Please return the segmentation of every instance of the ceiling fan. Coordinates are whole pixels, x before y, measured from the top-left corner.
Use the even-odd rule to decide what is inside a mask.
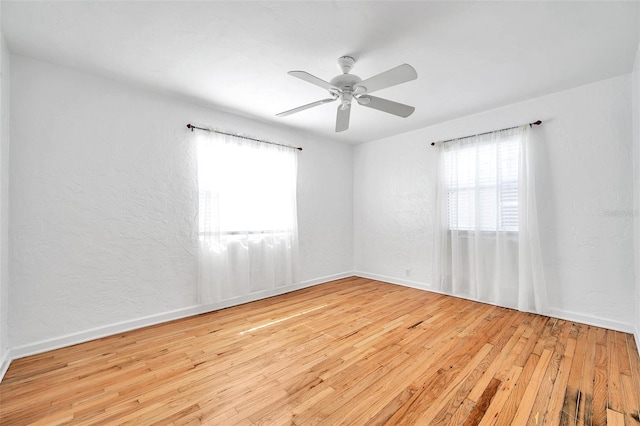
[[[417,74],[414,68],[407,64],[403,64],[364,80],[357,76],[349,73],[355,63],[355,59],[349,56],[342,56],[336,61],[343,74],[337,76],[327,82],[304,71],[289,71],[288,74],[328,90],[332,97],[316,101],[275,115],[279,117],[287,116],[307,109],[338,100],[341,101],[337,109],[336,132],[341,132],[349,129],[349,123],[351,104],[354,99],[360,105],[378,110],[405,118],[411,115],[415,111],[414,107],[370,95],[372,92],[413,80],[417,78]]]

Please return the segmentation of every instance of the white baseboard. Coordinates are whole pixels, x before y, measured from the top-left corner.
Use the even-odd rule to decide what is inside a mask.
[[[427,291],[434,293],[480,303],[496,306],[500,306],[495,303],[484,301],[469,297],[460,295],[456,295],[441,291],[441,290],[434,289],[432,285],[428,283],[411,281],[400,278],[391,277],[359,271],[354,271],[354,275],[360,277],[384,282]]]
[[[347,271],[342,273],[329,275],[314,279],[304,281],[299,284],[302,288],[324,283],[341,279],[348,278],[354,276],[353,271]]]
[[[640,356],[640,328],[637,326],[636,325],[634,335],[637,351],[638,349],[638,353]]]
[[[556,318],[605,328],[632,334],[634,334],[636,339],[637,344],[640,344],[640,330],[632,325],[627,323],[573,312],[554,308],[551,308],[547,316]],[[364,278],[376,280],[418,289],[465,299],[482,303],[487,303],[489,302],[480,301],[476,299],[454,295],[434,289],[430,284],[406,280],[401,278],[390,277],[361,271],[354,271],[354,275]]]
[[[580,323],[604,328],[618,331],[632,334],[635,332],[633,325],[622,322],[574,312],[554,308],[550,308],[548,316],[556,318]]]
[[[418,289],[422,290],[426,290],[433,291],[430,284],[414,281],[392,277],[360,271],[353,271],[352,275],[359,277],[395,284]]]
[[[179,319],[246,303],[286,293],[323,283],[353,276],[353,272],[351,271],[304,281],[294,285],[261,291],[211,304],[203,305],[197,305],[117,323],[73,333],[20,346],[11,349],[11,356],[9,361],[20,358],[93,340],[128,331]]]
[[[1,382],[5,375],[13,358],[12,358],[10,349],[9,351],[8,349],[1,358],[0,356],[0,382]]]

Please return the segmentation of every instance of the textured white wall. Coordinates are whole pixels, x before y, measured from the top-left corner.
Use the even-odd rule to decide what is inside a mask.
[[[3,362],[8,354],[9,343],[8,338],[8,304],[9,278],[8,245],[9,240],[8,231],[8,199],[9,163],[9,142],[10,130],[9,126],[10,108],[10,55],[0,29],[0,378],[2,374]]]
[[[640,33],[638,41],[639,46],[636,55],[632,77],[633,81],[632,99],[633,103],[632,123],[633,133],[633,147],[634,175],[633,179],[634,195],[634,210],[635,260],[636,309],[635,336],[637,347],[640,353]],[[640,23],[640,10],[637,18]]]
[[[632,107],[633,153],[633,161],[634,165],[633,176],[634,208],[634,243],[635,277],[636,308],[635,329],[635,336],[637,345],[640,351],[640,45],[639,47],[634,65],[634,70],[632,74]]]
[[[634,322],[633,192],[632,181],[631,76],[627,75],[589,85],[358,146],[354,150],[354,269],[365,275],[428,288],[431,281],[435,151],[429,142],[507,127],[540,119],[545,123],[538,129],[543,138],[538,154],[542,163],[538,175],[538,191],[544,261],[551,306],[556,315],[629,330]]]
[[[312,280],[352,270],[352,147],[205,108],[176,99],[27,58],[12,55],[11,175],[10,190],[11,274],[10,345],[16,347],[196,305],[196,212],[197,206],[194,147],[191,133],[184,127],[188,121],[305,147],[299,158],[299,219],[302,281]]]

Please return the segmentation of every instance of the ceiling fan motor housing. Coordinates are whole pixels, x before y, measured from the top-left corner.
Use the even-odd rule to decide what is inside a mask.
[[[330,82],[331,84],[337,87],[342,91],[355,91],[355,86],[362,82],[361,78],[355,75],[349,74],[344,74],[334,77]]]

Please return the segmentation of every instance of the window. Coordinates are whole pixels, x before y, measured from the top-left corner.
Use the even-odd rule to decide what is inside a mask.
[[[198,282],[200,303],[212,303],[236,298],[297,283],[297,263],[298,255],[296,209],[296,187],[297,165],[296,151],[292,148],[248,140],[244,138],[210,132],[203,132],[198,135],[197,158],[198,164],[199,219]]]
[[[525,311],[543,313],[548,310],[544,272],[538,234],[535,186],[536,157],[532,153],[535,137],[530,125],[519,126],[448,141],[437,145],[438,157],[437,194],[434,222],[434,288],[442,292]]]
[[[516,137],[505,140],[469,144],[461,143],[444,152],[444,175],[447,191],[447,222],[449,230],[478,231],[495,231],[518,232],[518,185],[520,142]]]
[[[296,159],[292,149],[221,136],[215,139],[201,139],[198,148],[199,202],[199,225],[200,235],[213,232],[223,235],[272,233],[277,232],[291,232],[295,222]]]

